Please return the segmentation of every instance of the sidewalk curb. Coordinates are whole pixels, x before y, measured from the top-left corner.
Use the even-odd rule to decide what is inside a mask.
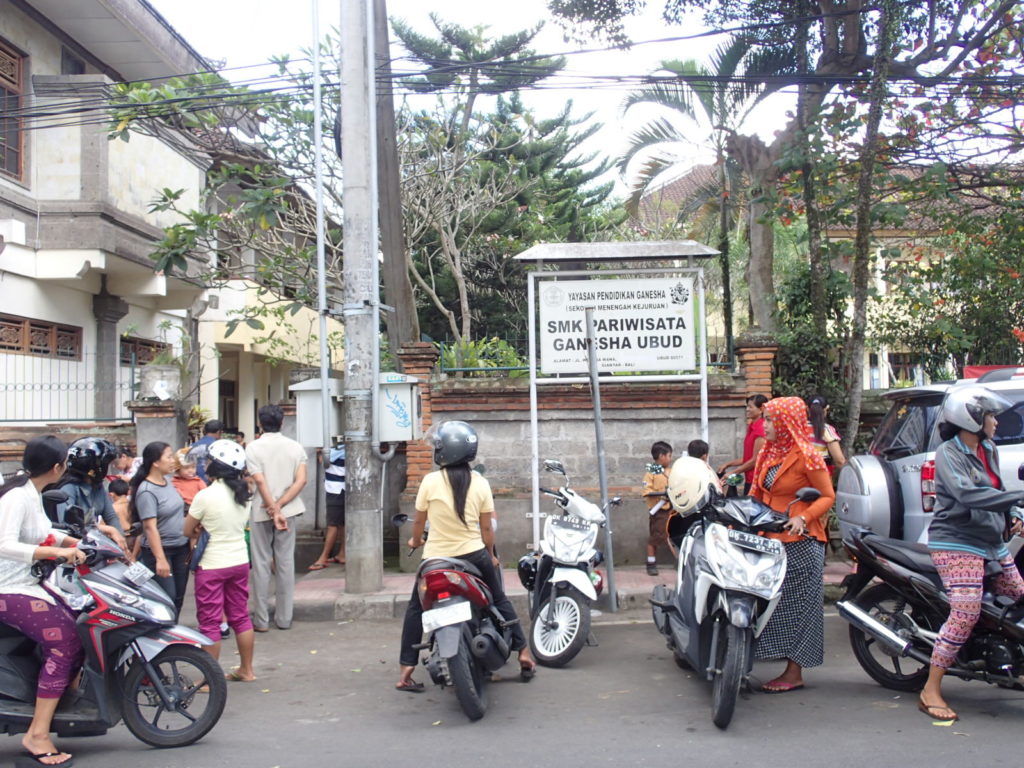
[[[404,616],[414,575],[406,573],[386,573],[382,591],[365,594],[351,594],[344,591],[346,583],[341,569],[325,570],[304,574],[297,579],[294,604],[294,619],[300,621],[323,621],[388,620]],[[660,577],[649,577],[642,566],[626,566],[615,569],[619,612],[646,610],[651,592],[656,585],[673,582],[674,578],[673,570],[663,568]],[[835,603],[842,595],[841,580],[852,570],[848,563],[832,561],[827,564],[825,575],[825,603]],[[508,596],[521,617],[528,617],[528,593],[520,584],[515,569],[505,569],[503,573]],[[607,613],[607,596],[598,599],[597,607]]]

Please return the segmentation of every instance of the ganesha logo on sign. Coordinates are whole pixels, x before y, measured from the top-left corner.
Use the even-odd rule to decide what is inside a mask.
[[[693,300],[693,277],[671,278],[557,281],[545,281],[540,291],[540,323],[541,371],[547,374],[568,374],[585,373],[589,367],[585,311],[593,307],[598,366],[601,373],[622,372],[687,371],[696,369],[695,314]]]

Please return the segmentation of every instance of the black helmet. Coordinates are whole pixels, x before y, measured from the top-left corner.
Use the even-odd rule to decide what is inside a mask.
[[[102,480],[106,474],[110,462],[116,457],[117,453],[115,446],[105,439],[98,438],[84,437],[73,442],[69,447],[67,461],[69,469],[84,476],[91,476],[93,480]]]
[[[450,421],[442,424],[432,431],[433,435],[433,460],[441,467],[445,467],[471,461],[477,456],[478,439],[475,431],[467,422],[457,421]]]
[[[518,576],[523,587],[531,592],[535,586],[538,568],[538,562],[539,558],[537,552],[530,552],[519,559],[517,566]]]

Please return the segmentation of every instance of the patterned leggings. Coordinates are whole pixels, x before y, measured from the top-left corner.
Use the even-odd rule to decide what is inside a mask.
[[[980,615],[985,564],[984,558],[967,552],[944,551],[932,551],[931,555],[950,601],[950,614],[940,630],[931,658],[931,663],[946,670],[953,665],[960,650],[969,637]],[[994,579],[993,585],[997,594],[1019,599],[1024,597],[1024,582],[1011,556],[1007,556],[999,562],[1004,571]]]
[[[0,622],[16,628],[41,646],[43,661],[37,684],[37,698],[59,698],[69,684],[76,670],[83,662],[83,650],[76,631],[75,621],[68,609],[39,598],[18,594],[0,594]]]

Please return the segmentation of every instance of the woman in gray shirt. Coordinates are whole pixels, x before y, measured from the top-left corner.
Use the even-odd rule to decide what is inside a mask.
[[[141,562],[155,572],[157,582],[174,602],[177,616],[181,609],[185,594],[188,576],[189,541],[184,534],[184,501],[167,477],[175,471],[177,464],[172,447],[162,442],[151,442],[142,451],[142,462],[130,483],[130,509],[133,518],[141,521],[143,530]]]

